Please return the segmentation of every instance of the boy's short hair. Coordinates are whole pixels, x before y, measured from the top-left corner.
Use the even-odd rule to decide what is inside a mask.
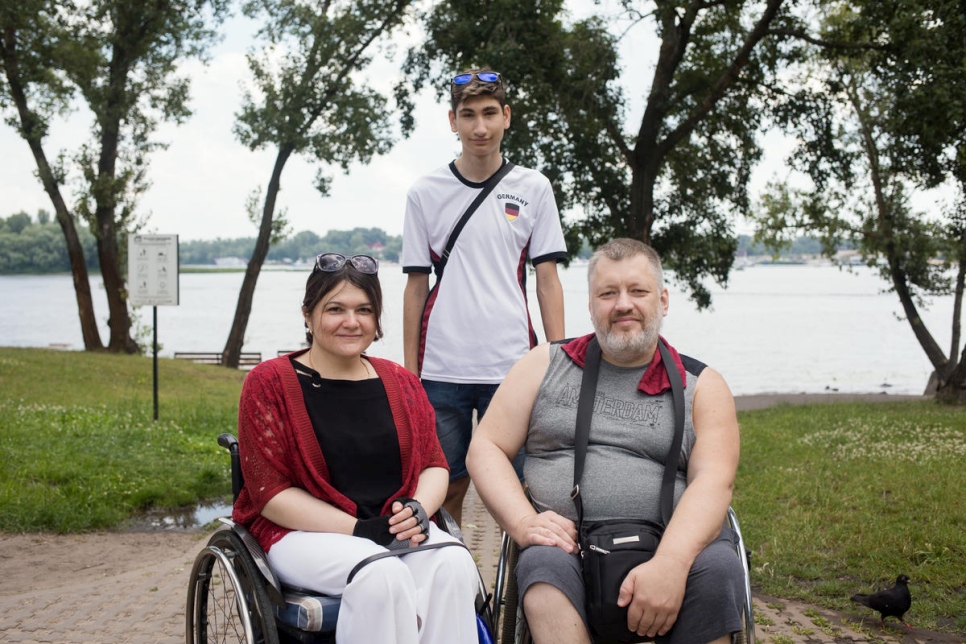
[[[502,73],[496,82],[483,82],[475,75],[480,72],[494,71],[488,67],[465,69],[458,75],[467,74],[473,74],[472,79],[467,83],[460,86],[450,81],[451,99],[451,107],[454,113],[462,102],[469,98],[477,96],[486,96],[496,98],[502,109],[506,104],[505,82]]]

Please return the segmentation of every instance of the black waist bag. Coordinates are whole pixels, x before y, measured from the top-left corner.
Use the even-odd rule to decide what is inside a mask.
[[[652,558],[659,544],[663,531],[660,525],[648,521],[622,520],[596,522],[582,526],[580,536],[580,546],[583,553],[582,568],[586,597],[586,607],[589,626],[598,642],[640,642],[642,637],[627,629],[627,607],[619,607],[617,603],[621,585],[631,570]]]

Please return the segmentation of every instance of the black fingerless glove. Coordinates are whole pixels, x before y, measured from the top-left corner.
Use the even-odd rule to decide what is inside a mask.
[[[411,509],[421,531],[424,534],[428,533],[429,529],[429,517],[420,502],[412,498],[406,497],[400,497],[394,500],[394,504],[397,501],[403,504],[404,508],[409,508]]]
[[[389,516],[379,516],[368,519],[362,519],[358,520],[353,530],[352,536],[364,538],[368,539],[381,546],[388,547],[396,540],[396,535],[389,532]]]

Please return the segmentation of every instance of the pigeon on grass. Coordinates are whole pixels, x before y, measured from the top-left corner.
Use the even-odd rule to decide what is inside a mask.
[[[907,585],[910,579],[906,574],[899,574],[894,587],[869,594],[853,594],[851,600],[879,612],[882,626],[886,617],[894,616],[908,628],[912,627],[903,620],[903,616],[910,609],[912,599]]]

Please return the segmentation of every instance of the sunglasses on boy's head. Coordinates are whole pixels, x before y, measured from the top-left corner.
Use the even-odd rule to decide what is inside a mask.
[[[455,85],[464,85],[470,83],[474,76],[482,82],[489,83],[495,83],[499,81],[500,77],[500,73],[496,72],[482,71],[484,72],[468,73],[460,74],[452,78],[452,83]]]
[[[378,271],[378,261],[373,257],[366,255],[356,255],[349,257],[340,254],[332,253],[324,253],[317,256],[315,266],[317,270],[324,272],[336,272],[343,268],[347,262],[356,270],[361,273],[375,275]]]

